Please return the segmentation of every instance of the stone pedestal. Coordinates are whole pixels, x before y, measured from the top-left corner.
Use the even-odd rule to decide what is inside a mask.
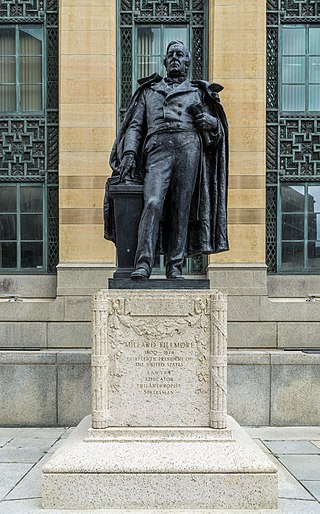
[[[206,509],[221,508],[248,509],[275,508],[277,503],[277,481],[276,468],[256,445],[249,440],[239,426],[227,416],[226,402],[227,339],[226,297],[215,291],[138,291],[102,290],[93,298],[92,401],[92,421],[86,419],[43,469],[43,506],[47,508],[119,508],[124,509],[137,508]]]

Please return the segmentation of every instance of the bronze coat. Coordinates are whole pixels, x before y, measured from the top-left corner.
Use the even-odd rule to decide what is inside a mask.
[[[204,109],[219,120],[219,134],[210,145],[202,147],[201,169],[199,171],[198,178],[193,197],[188,228],[188,238],[186,251],[187,255],[216,253],[228,250],[227,213],[228,161],[228,126],[225,113],[219,99],[218,93],[223,89],[221,85],[200,80],[191,82],[202,91],[204,100]],[[122,158],[126,130],[130,122],[137,104],[137,100],[142,91],[153,84],[162,80],[161,75],[155,74],[139,81],[140,86],[132,97],[118,135],[111,152],[110,165],[113,171],[112,177],[107,180],[104,207],[105,233],[103,237],[116,243],[116,235],[113,208],[108,191],[109,184],[115,184],[119,182],[119,168]],[[162,253],[166,252],[166,222],[165,217],[160,231],[161,239],[159,245]],[[143,181],[143,150],[144,142],[138,156],[137,169],[140,176],[140,181]]]

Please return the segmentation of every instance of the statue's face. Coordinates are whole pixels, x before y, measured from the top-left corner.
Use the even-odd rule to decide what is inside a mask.
[[[168,77],[175,77],[183,75],[186,75],[187,71],[186,63],[188,59],[187,53],[185,47],[179,43],[175,43],[169,47],[168,52],[165,58],[165,65],[167,72]]]

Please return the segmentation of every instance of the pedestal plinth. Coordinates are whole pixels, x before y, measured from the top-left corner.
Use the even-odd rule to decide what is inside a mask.
[[[155,291],[142,290],[136,291],[102,290],[93,298],[92,400],[92,419],[83,422],[43,469],[43,506],[47,508],[137,508],[206,509],[221,508],[275,508],[277,503],[277,481],[276,468],[257,446],[253,444],[236,423],[227,416],[226,401],[227,337],[227,305],[225,296],[213,290]]]

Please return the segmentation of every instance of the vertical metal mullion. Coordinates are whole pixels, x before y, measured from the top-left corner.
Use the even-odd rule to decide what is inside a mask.
[[[306,50],[305,55],[306,64],[305,69],[306,76],[305,85],[305,111],[309,112],[309,100],[310,102],[309,95],[309,58],[310,60],[309,53],[309,25],[305,25],[305,45]]]
[[[48,272],[48,253],[49,249],[48,234],[48,219],[49,221],[48,212],[49,207],[48,202],[48,187],[46,181],[42,186],[42,202],[43,200],[42,209],[42,216],[43,228],[42,232],[43,242],[42,241],[43,248],[42,252],[43,258],[43,262],[42,266],[44,271]]]
[[[277,192],[277,240],[276,247],[277,245],[276,258],[276,265],[277,271],[282,270],[282,204],[281,185],[282,184],[278,183]]]
[[[20,272],[21,270],[21,211],[20,200],[21,196],[20,192],[21,184],[17,184],[17,192],[16,190],[17,198],[16,196],[17,202],[17,208],[16,212],[17,218],[17,268]]]
[[[19,37],[19,26],[15,24],[15,45],[16,65],[16,111],[20,113],[20,84],[19,67],[20,58]]]
[[[304,184],[305,201],[304,204],[304,266],[303,271],[306,272],[307,270],[307,262],[308,242],[308,185]]]

